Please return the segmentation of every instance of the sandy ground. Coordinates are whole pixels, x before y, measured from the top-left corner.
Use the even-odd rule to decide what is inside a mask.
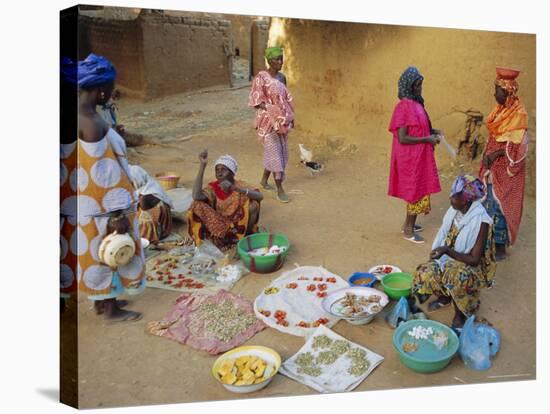
[[[232,290],[252,301],[269,282],[295,265],[321,265],[344,278],[355,271],[364,271],[378,263],[392,263],[409,272],[428,257],[432,240],[448,205],[447,191],[451,182],[451,167],[441,168],[443,193],[433,196],[433,213],[418,220],[426,227],[424,235],[429,242],[423,245],[415,245],[401,239],[400,226],[404,217],[404,203],[386,196],[390,138],[384,130],[370,132],[369,145],[360,146],[356,151],[323,151],[320,156],[326,164],[326,170],[313,178],[299,163],[297,144],[301,139],[299,131],[292,133],[290,140],[291,153],[286,186],[292,202],[285,205],[275,200],[273,193],[266,193],[262,207],[261,224],[270,230],[285,233],[292,243],[285,265],[279,272],[268,275],[248,274]],[[67,315],[77,312],[79,321],[79,401],[83,408],[203,401],[312,394],[317,392],[279,374],[267,388],[250,395],[231,394],[215,381],[210,372],[215,357],[168,340],[146,334],[144,328],[147,322],[161,319],[178,296],[175,292],[149,288],[140,296],[132,300],[128,308],[145,312],[143,320],[133,323],[108,325],[90,309],[90,303],[84,298],[71,303]],[[483,372],[469,371],[458,357],[444,370],[434,374],[417,374],[401,364],[391,344],[393,331],[381,317],[366,326],[353,326],[342,320],[333,327],[335,332],[384,356],[385,360],[355,391],[534,379],[536,374],[535,343],[535,199],[527,196],[519,239],[508,260],[498,266],[495,287],[482,293],[482,303],[479,314],[492,322],[502,333],[502,345],[491,370]],[[197,154],[204,148],[209,148],[211,161],[206,179],[212,178],[214,160],[221,154],[232,153],[240,163],[239,177],[251,183],[258,183],[262,169],[262,150],[253,130],[253,112],[246,107],[247,87],[230,91],[179,95],[147,103],[120,100],[121,119],[129,131],[143,134],[148,142],[157,143],[128,149],[130,161],[141,164],[152,174],[166,169],[181,173],[181,185],[191,187],[198,167]],[[272,347],[286,360],[304,344],[304,338],[286,335],[268,327],[246,343]],[[452,320],[452,310],[448,308],[427,315],[432,319],[447,323]],[[179,222],[177,228],[182,233],[186,231],[184,223]]]

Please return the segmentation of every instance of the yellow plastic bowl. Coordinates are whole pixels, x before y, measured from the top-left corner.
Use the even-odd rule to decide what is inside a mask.
[[[230,391],[236,393],[248,393],[260,390],[268,385],[279,370],[281,365],[281,359],[279,354],[275,351],[267,347],[259,346],[242,346],[229,351],[220,356],[214,363],[211,371],[214,378]],[[260,383],[249,385],[236,385],[224,384],[220,379],[217,374],[223,362],[228,359],[236,359],[242,356],[255,356],[274,366],[273,371],[269,377]]]

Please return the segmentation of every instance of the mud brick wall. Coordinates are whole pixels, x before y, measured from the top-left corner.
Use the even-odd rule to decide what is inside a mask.
[[[79,17],[79,58],[83,59],[91,52],[104,56],[113,62],[118,72],[117,85],[130,95],[144,99],[149,99],[212,86],[230,85],[231,77],[231,59],[227,56],[233,52],[232,47],[231,23],[223,19],[145,15],[133,20],[112,20],[83,16]]]
[[[251,48],[252,74],[254,76],[260,71],[266,69],[266,64],[264,56],[265,50],[266,49],[269,37],[269,22],[262,20],[257,20],[253,22],[252,29],[252,44]]]
[[[84,16],[79,16],[79,59],[83,59],[91,52],[105,57],[112,61],[117,70],[117,84],[137,95],[143,95],[145,87],[141,29],[136,21],[109,20]]]
[[[226,20],[186,17],[166,17],[156,18],[152,17],[139,19],[143,41],[143,56],[145,75],[145,95],[149,98],[162,96],[218,85],[229,85],[231,80],[231,60],[227,55],[232,53],[231,30],[231,23]]]

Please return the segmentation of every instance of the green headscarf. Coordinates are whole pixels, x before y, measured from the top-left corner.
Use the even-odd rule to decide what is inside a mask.
[[[269,60],[283,56],[283,48],[280,46],[273,46],[275,47],[270,47],[266,48],[265,53],[265,57],[269,62]]]

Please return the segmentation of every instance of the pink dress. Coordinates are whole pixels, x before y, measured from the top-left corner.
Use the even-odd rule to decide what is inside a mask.
[[[409,203],[415,203],[427,195],[441,192],[437,166],[435,160],[433,145],[428,143],[414,144],[400,144],[398,136],[398,128],[407,126],[407,134],[411,137],[428,137],[431,132],[428,118],[422,105],[410,99],[403,98],[396,106],[388,129],[393,135],[392,151],[390,165],[390,172],[388,190],[388,195],[402,199]]]
[[[285,171],[288,161],[288,134],[294,124],[294,117],[293,98],[284,84],[270,75],[267,71],[261,71],[255,76],[249,97],[248,106],[254,107],[264,102],[266,109],[257,108],[255,124],[258,137],[264,146],[263,164],[265,169],[273,173],[276,180],[284,180]]]

